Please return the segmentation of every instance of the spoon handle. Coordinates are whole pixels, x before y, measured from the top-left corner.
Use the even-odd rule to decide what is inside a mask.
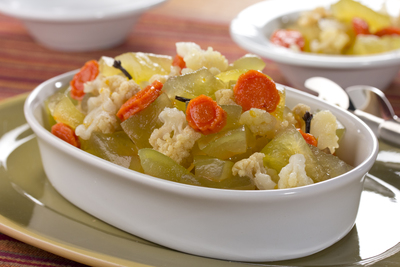
[[[389,142],[393,144],[400,145],[400,122],[393,120],[385,120],[381,118],[361,110],[353,110],[353,114],[354,114],[365,122],[371,129],[377,137],[381,139]]]
[[[400,145],[400,125],[397,121],[391,120],[385,120],[384,122],[379,125],[378,131],[379,137],[385,140],[395,144]]]

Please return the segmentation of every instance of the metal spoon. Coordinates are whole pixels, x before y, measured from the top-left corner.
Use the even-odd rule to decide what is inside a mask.
[[[400,123],[397,116],[394,114],[393,109],[383,92],[378,89],[367,86],[355,86],[348,88],[351,93],[351,95],[338,85],[329,79],[321,77],[313,77],[306,80],[305,85],[307,88],[318,93],[320,98],[325,100],[328,102],[339,106],[350,111],[361,119],[370,127],[377,137],[395,144],[400,145]],[[361,103],[360,99],[363,97],[370,99],[372,98],[372,94],[376,94],[375,110],[379,110],[379,112],[369,113],[369,110],[365,111],[357,107],[357,104]],[[362,105],[366,105],[364,100]],[[369,94],[369,98],[365,96]],[[339,101],[338,98],[342,98]]]
[[[393,108],[383,92],[377,88],[371,86],[361,85],[356,85],[354,86],[350,86],[345,89],[347,93],[357,109],[367,112],[382,118],[386,120],[394,120],[400,122],[400,118],[395,114]]]

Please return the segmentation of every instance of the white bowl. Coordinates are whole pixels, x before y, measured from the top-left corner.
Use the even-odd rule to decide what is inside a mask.
[[[143,12],[167,0],[115,0],[111,1],[107,0],[59,0],[55,1],[51,0],[5,0],[0,2],[0,12],[17,18],[22,20],[27,29],[36,41],[46,47],[54,50],[78,52],[105,49],[115,46],[123,42],[131,31],[134,24]]]
[[[268,40],[275,30],[283,27],[283,25],[289,21],[295,21],[301,12],[308,11],[320,6],[328,7],[339,0],[319,0],[321,1],[309,0],[296,1],[288,0],[268,0],[251,6],[240,12],[236,18],[232,20],[230,27],[231,36],[238,45],[251,52],[276,62],[282,74],[294,87],[304,89],[304,83],[306,79],[317,76],[329,78],[345,88],[352,85],[363,84],[374,86],[383,90],[387,87],[398,73],[400,69],[400,50],[396,50],[389,52],[380,54],[364,56],[335,56],[296,52],[273,44]],[[399,1],[395,0],[388,0],[388,7],[391,7],[390,11],[398,14],[399,8]],[[381,6],[382,0],[363,0],[363,4],[369,5],[373,9]]]
[[[143,174],[118,166],[89,154],[62,141],[54,136],[42,126],[44,117],[43,104],[45,99],[72,79],[74,71],[53,78],[39,85],[26,100],[24,110],[27,121],[37,136],[45,172],[53,186],[68,200],[85,211],[114,226],[140,237],[176,250],[207,257],[238,261],[272,261],[296,258],[310,255],[326,248],[338,241],[351,230],[355,222],[364,181],[364,176],[374,163],[378,150],[378,144],[376,138],[368,127],[360,120],[348,112],[326,103],[310,95],[287,87],[287,105],[292,107],[299,102],[309,105],[314,109],[330,109],[348,130],[336,154],[356,168],[343,175],[315,184],[298,188],[277,190],[226,190],[192,186],[168,181]]]

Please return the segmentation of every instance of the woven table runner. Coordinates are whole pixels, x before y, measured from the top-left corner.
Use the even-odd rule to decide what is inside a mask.
[[[182,41],[195,42],[205,49],[209,46],[222,53],[230,62],[248,53],[236,45],[231,39],[229,33],[229,24],[208,23],[203,21],[185,20],[172,17],[148,14],[143,15],[124,44],[112,49],[81,53],[67,53],[48,50],[33,41],[20,21],[0,14],[0,100],[33,90],[36,86],[48,79],[71,70],[79,68],[88,60],[98,59],[103,55],[113,57],[126,52],[148,52],[172,56],[176,55],[175,43]],[[400,75],[397,77],[385,92],[393,106],[396,114],[400,114]],[[275,82],[290,86],[282,76],[274,62],[264,59],[267,65],[263,72],[273,78]]]
[[[0,233],[0,266],[4,267],[7,266],[20,267],[27,266],[34,267],[57,267],[61,266],[80,267],[87,266],[82,264],[63,258],[42,250],[19,241],[12,238],[4,234]]]

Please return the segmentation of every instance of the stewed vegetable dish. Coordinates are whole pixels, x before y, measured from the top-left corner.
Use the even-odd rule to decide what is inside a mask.
[[[89,61],[75,74],[69,86],[57,92],[46,100],[45,107],[48,117],[49,130],[57,137],[82,150],[118,165],[159,178],[191,185],[225,189],[260,190],[269,190],[299,187],[323,181],[342,174],[353,168],[334,155],[346,130],[329,110],[314,111],[308,106],[301,103],[290,108],[285,105],[286,95],[285,88],[277,84],[267,75],[262,72],[266,64],[258,56],[248,54],[231,63],[221,54],[210,47],[204,50],[195,43],[182,42],[176,44],[176,57],[146,53],[125,53],[114,58],[106,57]]]

